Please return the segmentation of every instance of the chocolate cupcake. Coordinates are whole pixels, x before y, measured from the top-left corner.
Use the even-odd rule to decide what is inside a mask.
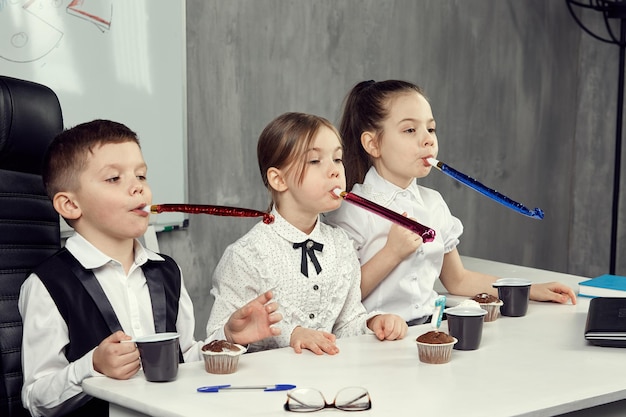
[[[500,307],[504,304],[499,298],[494,296],[487,293],[481,293],[474,296],[471,300],[478,302],[481,308],[487,311],[484,321],[487,322],[495,321],[499,317],[500,313]]]
[[[451,357],[453,346],[457,343],[457,339],[441,331],[430,331],[419,336],[416,340],[419,358],[421,362],[432,364],[441,364],[449,362]]]
[[[201,347],[204,359],[206,372],[217,374],[226,374],[233,373],[237,370],[239,358],[242,354],[246,352],[246,348],[242,345],[231,343],[225,340],[215,340]]]

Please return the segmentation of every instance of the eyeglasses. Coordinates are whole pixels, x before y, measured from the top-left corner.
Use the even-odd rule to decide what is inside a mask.
[[[371,408],[371,400],[368,392],[365,388],[359,387],[349,387],[341,390],[337,393],[332,403],[327,403],[322,393],[316,389],[306,388],[300,388],[292,390],[287,393],[287,400],[284,406],[284,410],[295,412],[309,412],[318,411],[327,408],[334,408],[345,411],[363,411]]]

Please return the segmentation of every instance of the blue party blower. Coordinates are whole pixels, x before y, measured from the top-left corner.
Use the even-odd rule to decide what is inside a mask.
[[[434,158],[426,158],[427,162],[445,174],[471,188],[483,195],[526,216],[536,219],[544,219],[544,213],[539,207],[532,210],[523,205],[492,189],[487,187],[478,181],[454,169],[448,165]]]

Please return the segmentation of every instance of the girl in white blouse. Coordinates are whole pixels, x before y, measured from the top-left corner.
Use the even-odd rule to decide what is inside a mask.
[[[335,337],[359,335],[371,330],[379,340],[392,340],[404,338],[407,330],[406,322],[397,315],[366,311],[361,302],[360,281],[360,266],[352,244],[344,230],[321,223],[319,214],[340,207],[341,200],[332,190],[345,188],[345,177],[342,159],[342,145],[338,133],[331,123],[320,117],[299,113],[285,113],[269,123],[260,136],[257,149],[258,160],[262,179],[272,196],[271,213],[275,220],[269,224],[260,221],[244,236],[227,248],[214,273],[212,294],[215,300],[207,326],[208,337],[220,332],[231,313],[252,297],[271,289],[284,320],[274,325],[280,329],[280,334],[249,345],[247,350],[252,351],[291,346],[297,354],[306,348],[317,354],[335,354],[339,352]]]
[[[346,97],[340,129],[345,148],[344,158],[347,172],[347,189],[357,194],[427,225],[436,231],[436,239],[424,245],[420,236],[371,213],[349,204],[344,204],[337,210],[325,216],[325,222],[342,227],[356,243],[362,271],[361,289],[364,304],[370,312],[380,309],[400,315],[411,324],[421,324],[429,319],[437,295],[432,286],[438,277],[451,294],[470,296],[486,292],[497,296],[497,291],[491,286],[496,277],[465,269],[456,247],[463,229],[461,222],[451,214],[448,206],[437,191],[416,184],[416,180],[429,174],[431,167],[426,158],[436,158],[438,151],[435,120],[429,103],[419,87],[406,81],[389,80],[380,82],[366,81],[357,84]],[[530,298],[538,301],[575,302],[575,294],[570,288],[559,283],[532,284]]]

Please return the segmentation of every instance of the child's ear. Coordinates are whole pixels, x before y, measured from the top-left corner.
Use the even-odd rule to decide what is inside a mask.
[[[268,183],[275,191],[281,192],[287,190],[288,188],[282,171],[274,167],[270,167],[267,171],[267,175]]]
[[[379,144],[375,134],[371,132],[363,132],[361,136],[361,143],[364,150],[372,157],[377,158],[380,156]]]
[[[72,194],[67,192],[58,192],[54,197],[52,202],[55,209],[63,218],[73,220],[77,219],[81,216],[82,212],[80,208],[74,200]]]

